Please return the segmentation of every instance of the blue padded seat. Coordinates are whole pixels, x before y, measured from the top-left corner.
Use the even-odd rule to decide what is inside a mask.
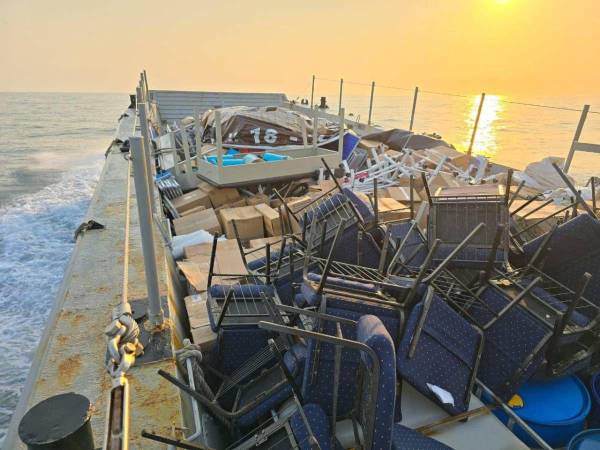
[[[478,378],[489,388],[504,401],[508,401],[521,385],[529,379],[545,361],[545,350],[547,346],[547,341],[552,332],[520,305],[516,305],[484,332],[485,343],[478,373]],[[479,296],[487,306],[475,304],[468,309],[468,313],[481,327],[494,318],[494,313],[498,313],[508,304],[508,299],[496,288],[489,286]]]
[[[426,243],[422,235],[415,225],[411,232],[411,222],[407,223],[395,224],[390,225],[390,238],[398,247],[406,236],[406,241],[400,256],[405,259],[412,258],[407,263],[408,268],[412,270],[417,270],[425,261],[428,251]],[[405,273],[408,271],[400,271],[400,273]]]
[[[302,393],[305,402],[319,404],[328,416],[333,414],[333,385],[335,369],[334,356],[334,345],[317,341],[313,339],[307,339],[307,357],[302,386]],[[341,355],[341,361],[339,377],[337,411],[338,415],[343,416],[350,414],[354,407],[356,392],[356,375],[359,364],[359,355],[351,349],[343,348]]]
[[[333,252],[332,259],[335,261],[351,264],[356,264],[358,260],[358,247],[360,243],[360,265],[365,267],[374,268],[378,268],[381,250],[373,238],[369,233],[363,233],[362,238],[359,243],[358,236],[359,227],[356,222],[343,231]],[[328,256],[333,238],[327,241],[323,248],[323,254]]]
[[[309,340],[307,344],[308,355],[302,390],[306,402],[320,404],[328,415],[332,415],[333,393],[333,377],[335,370],[335,347],[331,344]],[[363,316],[374,313],[379,317],[378,321],[384,328],[389,329],[397,336],[400,323],[399,312],[391,307],[341,298],[326,296],[326,307],[319,309],[323,312],[334,316],[353,320],[359,322]],[[355,350],[347,348],[342,348],[337,410],[340,416],[350,413],[355,405],[355,401],[357,393],[356,374],[360,364],[360,353]],[[358,326],[341,324],[342,332],[345,339],[358,340]],[[322,332],[329,335],[335,335],[335,324],[330,321],[323,321]]]
[[[288,383],[281,386],[278,390],[265,399],[249,412],[239,417],[236,421],[236,425],[243,427],[248,427],[256,423],[260,417],[262,417],[272,409],[277,407],[292,395],[292,390]],[[297,383],[302,381],[307,352],[304,344],[294,344],[283,356],[283,360],[286,367]],[[238,402],[238,409],[261,395],[272,386],[280,382],[283,375],[281,370],[277,369],[263,377],[250,388],[243,391]]]
[[[535,286],[531,291],[531,293],[550,306],[563,313],[567,311],[568,305],[562,302],[554,296],[541,287]],[[590,318],[576,310],[572,312],[571,319],[575,324],[581,327],[586,327],[590,322]],[[524,278],[521,284],[522,286],[526,286],[533,281],[530,279]]]
[[[468,410],[472,385],[478,364],[478,359],[483,343],[483,334],[456,312],[436,294],[433,294],[427,311],[425,299],[415,306],[407,320],[404,335],[397,351],[397,369],[401,377],[423,394],[435,402],[451,415],[459,414]],[[444,389],[452,395],[454,404],[444,403],[431,391],[428,384]],[[426,315],[413,357],[409,357],[409,351],[415,335],[415,331],[424,313]]]
[[[428,437],[414,430],[399,424],[394,424],[392,431],[392,441],[391,450],[453,450],[452,448],[434,439]]]
[[[457,253],[447,267],[466,268],[477,269],[482,267],[488,261],[490,254],[490,249],[488,248],[477,247],[473,245],[468,245]],[[441,243],[434,255],[433,260],[433,264],[439,264],[454,251],[458,244],[447,244]],[[505,253],[503,249],[497,249],[494,261],[496,265],[500,265],[504,263]]]
[[[362,432],[366,433],[369,424],[373,425],[371,436],[363,436],[364,440],[371,439],[371,445],[367,450],[453,450],[448,447],[411,429],[394,423],[394,416],[396,396],[396,369],[394,344],[391,337],[379,319],[372,315],[365,315],[360,318],[357,324],[356,340],[368,346],[374,353],[380,370],[378,384],[375,389],[376,398],[372,399],[372,384],[363,379],[358,405],[360,409],[356,417],[362,427]],[[312,403],[305,406],[304,410],[313,432],[322,449],[331,449],[331,437],[329,429],[329,422],[326,412],[320,405]],[[292,418],[291,426],[302,450],[310,450],[308,439],[308,433],[298,413]],[[372,373],[373,361],[366,353],[360,352],[367,373]],[[334,444],[337,448],[340,444],[334,439]],[[352,375],[356,377],[358,370]]]
[[[593,276],[583,294],[587,300],[600,307],[600,222],[587,214],[581,214],[576,217],[560,225],[551,238],[548,245],[552,249],[545,261],[543,271],[548,275],[571,289],[576,291],[584,272],[588,272]],[[523,248],[528,262],[539,247],[546,236],[542,235],[526,244]],[[578,310],[590,319],[595,319],[598,313],[598,309],[580,304]]]
[[[396,395],[396,369],[395,352],[393,340],[381,321],[374,315],[364,315],[359,320],[357,326],[357,341],[364,344],[373,350],[378,360],[379,368],[379,377],[375,400],[370,398],[371,393],[370,386],[363,388],[361,394],[361,407],[360,420],[363,425],[369,420],[373,421],[373,432],[371,449],[389,449],[391,444],[391,437],[394,420]],[[368,370],[372,370],[372,360],[366,353],[361,352],[361,357]],[[372,410],[365,408],[371,400],[375,401],[375,408],[373,417],[366,417],[365,414],[372,414]]]
[[[380,318],[390,334],[396,343],[400,324],[400,315],[399,308],[388,305],[351,298],[346,297],[341,294],[327,294],[325,308],[321,311],[335,316],[357,321],[361,316],[367,314],[371,314]],[[304,283],[301,287],[301,292],[304,297],[303,304],[307,306],[320,307],[321,305],[322,296],[316,295],[311,287]],[[333,279],[335,285],[341,288],[346,287],[354,288],[361,287],[363,291],[370,292],[376,292],[375,286],[371,284],[365,284],[337,279]],[[355,328],[342,323],[342,330],[346,338],[351,339],[356,339]],[[310,280],[316,282],[320,281],[320,275],[309,273],[307,277]],[[332,324],[326,322],[325,327],[332,327]],[[328,285],[332,278],[327,278]]]
[[[307,226],[311,224],[313,220],[318,223],[321,220],[325,218],[329,215],[336,209],[342,206],[346,200],[344,196],[340,193],[336,193],[330,197],[316,200],[315,207],[307,210],[305,217],[303,211],[299,221],[302,228],[305,218],[307,221]]]
[[[302,408],[315,438],[319,444],[321,450],[331,450],[331,434],[329,424],[329,420],[321,407],[316,404],[307,404]],[[297,412],[291,417],[290,424],[291,428],[298,445],[301,450],[311,450],[311,444],[309,440],[309,434],[304,422],[299,412]]]
[[[356,210],[361,217],[362,223],[368,223],[375,219],[374,212],[370,204],[365,202],[358,197],[353,191],[348,188],[343,188],[343,192],[356,208]]]
[[[216,345],[211,352],[212,359],[216,362],[216,368],[225,375],[230,375],[241,366],[250,358],[268,346],[268,339],[272,337],[274,333],[260,329],[256,326],[247,328],[220,329]]]

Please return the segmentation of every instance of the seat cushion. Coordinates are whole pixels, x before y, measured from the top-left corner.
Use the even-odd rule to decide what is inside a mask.
[[[332,450],[331,443],[331,436],[328,418],[322,408],[316,404],[308,404],[303,407],[304,413],[314,436],[319,444],[321,450]],[[289,421],[294,435],[301,450],[311,450],[311,443],[309,439],[309,433],[300,413],[296,412]]]
[[[237,419],[237,425],[244,427],[248,427],[256,423],[260,417],[267,413],[272,409],[277,407],[291,396],[292,390],[290,384],[284,384],[268,397],[264,399],[248,412]],[[261,375],[256,383],[252,383],[250,388],[244,390],[240,398],[238,406],[239,408],[259,397],[271,387],[279,383],[283,380],[284,376],[280,369],[277,368],[266,375]],[[284,354],[283,359],[285,365],[295,379],[297,384],[301,383],[306,357],[306,347],[302,344],[295,344]]]
[[[452,448],[436,440],[426,436],[410,428],[398,424],[394,424],[392,430],[392,441],[391,450],[452,450]]]
[[[545,351],[547,340],[553,331],[542,324],[539,319],[535,318],[520,305],[516,305],[506,313],[484,332],[485,343],[477,377],[489,388],[504,401],[508,401],[516,392],[521,385],[530,378],[545,361]],[[487,323],[508,304],[508,299],[503,293],[494,287],[489,286],[479,295],[484,304],[473,304],[468,310],[469,315],[481,326]]]
[[[366,407],[372,402],[371,383],[365,385],[361,394],[361,410],[359,418],[364,430],[369,420],[373,422],[372,449],[389,449],[392,427],[394,421],[396,389],[396,375],[395,352],[393,341],[380,319],[372,315],[363,315],[357,323],[357,341],[367,345],[375,354],[378,359],[374,362],[379,365],[379,378],[376,390],[375,406],[374,410]],[[368,370],[373,368],[373,362],[366,352],[361,352],[361,356]]]
[[[427,311],[427,300],[423,300],[415,306],[407,322],[404,335],[397,352],[397,369],[400,376],[423,394],[438,404],[450,414],[460,414],[468,409],[472,382],[477,366],[477,362],[482,342],[482,334],[456,312],[437,295],[433,294]],[[442,401],[432,390],[430,386],[435,386],[449,392],[454,399],[451,403]],[[415,332],[423,314],[427,314],[412,357],[409,356],[411,345],[416,337]]]

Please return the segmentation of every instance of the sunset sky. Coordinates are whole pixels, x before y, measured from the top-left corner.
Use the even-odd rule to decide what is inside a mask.
[[[148,0],[0,0],[0,91],[54,91],[129,92],[134,87],[140,70],[146,68],[151,88],[307,92],[312,74],[326,78],[339,78],[397,86],[419,86],[423,88],[467,93],[486,92],[513,95],[600,95],[600,0],[320,0],[291,1],[283,0],[160,1]],[[358,87],[347,86],[347,94],[358,93]]]

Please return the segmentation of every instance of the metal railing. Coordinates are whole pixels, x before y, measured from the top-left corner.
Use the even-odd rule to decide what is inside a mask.
[[[346,80],[342,78],[338,80],[327,78],[322,78],[312,75],[310,108],[315,108],[314,99],[317,82],[321,81],[339,84],[338,104],[341,109],[343,104],[344,86],[348,84],[359,86],[370,87],[368,114],[366,125],[370,127],[373,123],[374,102],[376,87],[413,93],[409,118],[409,131],[413,131],[415,123],[416,112],[420,94],[428,94],[462,98],[472,98],[472,95],[446,92],[423,90],[417,86],[413,88],[384,85],[376,85],[375,80],[370,83]],[[501,103],[554,110],[577,112],[581,113],[580,117],[564,167],[566,173],[569,169],[576,151],[600,154],[600,144],[582,143],[580,139],[588,114],[600,114],[600,111],[591,111],[588,104],[584,105],[581,109],[512,100],[502,99]],[[480,96],[476,113],[471,131],[467,153],[471,155],[476,142],[480,121],[484,107],[487,93],[483,92]]]

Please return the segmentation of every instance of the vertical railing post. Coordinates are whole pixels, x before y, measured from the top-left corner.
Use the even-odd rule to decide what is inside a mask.
[[[584,105],[578,124],[576,130],[568,155],[564,165],[564,172],[567,173],[569,169],[576,150],[576,146],[578,142],[584,126],[590,107],[590,105]]]
[[[163,326],[164,316],[161,304],[154,240],[151,209],[148,203],[148,197],[146,175],[146,168],[144,158],[143,140],[139,137],[131,137],[130,142],[131,156],[133,163],[135,188],[140,230],[141,234],[145,273],[146,282],[148,294],[148,318],[153,325],[158,328]]]
[[[414,91],[412,108],[410,120],[409,131],[412,131],[413,129],[415,115],[417,102],[419,90],[418,86],[416,86]]]
[[[215,134],[216,132],[215,141],[217,149],[217,163],[218,169],[219,179],[221,179],[223,168],[223,151],[222,140],[221,117],[221,113],[217,108],[214,113],[215,127]]]
[[[469,146],[468,151],[468,155],[470,156],[472,155],[472,151],[475,141],[477,131],[480,118],[485,98],[486,93],[482,93],[481,96],[475,121]]]
[[[318,117],[319,119],[318,110],[314,108],[313,113],[313,133],[312,142],[314,150],[316,151],[318,144]]]
[[[197,107],[195,108],[194,109],[194,116],[195,138],[196,146],[195,150],[196,152],[196,156],[199,160],[200,154],[201,144],[201,140],[202,136],[201,135],[200,112],[199,108]]]
[[[313,75],[312,78],[311,96],[310,106],[312,110],[314,103],[314,99],[315,81],[315,75]]]
[[[342,77],[340,80],[339,93],[339,113],[341,113],[342,109],[343,91],[343,85],[344,81]]]
[[[339,126],[340,130],[339,131],[338,150],[340,161],[341,162],[343,158],[344,138],[345,112],[344,108],[340,108],[339,113]]]
[[[146,96],[148,96],[149,91],[147,78],[147,74],[145,68],[142,73],[143,73],[143,77],[145,90],[146,92]]]
[[[146,176],[148,188],[148,200],[151,207],[152,213],[156,213],[156,207],[154,201],[154,183],[153,181],[154,175],[151,164],[152,158],[152,143],[148,124],[147,113],[147,103],[142,103],[137,105],[142,138],[143,138],[144,157],[146,170]]]
[[[178,152],[177,152],[175,132],[171,130],[168,134],[173,157],[173,172],[176,178],[181,175],[181,168],[179,164],[180,161]]]
[[[180,134],[182,141],[182,146],[184,154],[184,165],[186,173],[186,178],[192,185],[198,183],[194,183],[194,176],[189,144],[188,137],[188,133],[182,123],[180,126]]]
[[[375,82],[373,81],[371,84],[371,89],[369,106],[368,119],[368,124],[370,127],[372,119],[372,115],[373,103],[375,86]]]

